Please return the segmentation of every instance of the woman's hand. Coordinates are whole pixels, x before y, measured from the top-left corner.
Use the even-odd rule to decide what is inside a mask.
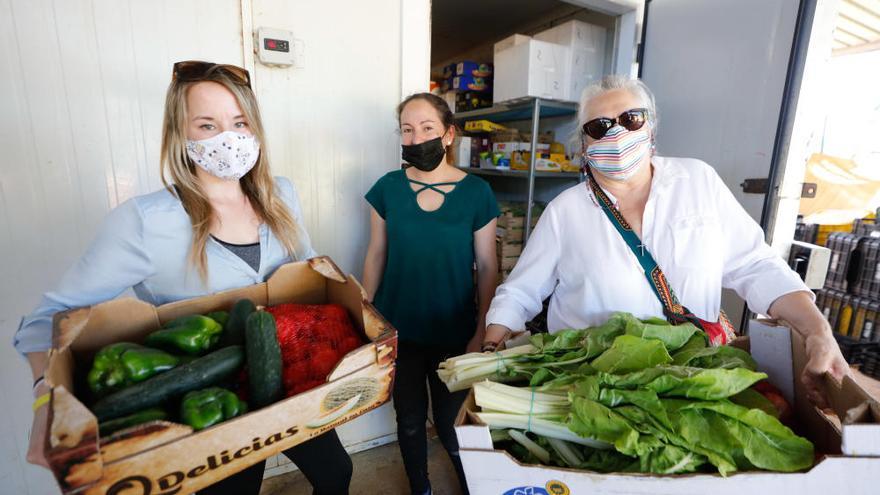
[[[825,408],[829,405],[824,393],[824,373],[828,373],[839,383],[850,371],[850,367],[843,357],[837,343],[831,334],[830,327],[828,331],[818,331],[807,334],[805,342],[807,361],[800,379],[806,388],[808,399],[818,407]]]
[[[34,412],[32,425],[30,435],[28,451],[26,457],[27,462],[49,468],[49,465],[45,455],[45,448],[47,437],[47,425],[49,404],[45,403],[39,407]],[[36,398],[50,392],[50,387],[43,382],[34,389],[34,397]]]
[[[482,342],[482,338],[478,335],[475,334],[469,341],[466,347],[465,353],[470,353],[481,352]]]
[[[806,389],[808,399],[817,406],[823,408],[828,407],[828,401],[824,391],[824,374],[828,373],[839,383],[851,370],[844,359],[834,338],[829,324],[813,302],[808,292],[800,291],[787,294],[774,301],[768,311],[771,317],[788,322],[794,331],[804,337],[807,362],[800,378]]]
[[[498,324],[490,324],[486,329],[485,336],[481,344],[481,350],[492,351],[501,347],[504,342],[511,336],[511,330],[505,326]]]

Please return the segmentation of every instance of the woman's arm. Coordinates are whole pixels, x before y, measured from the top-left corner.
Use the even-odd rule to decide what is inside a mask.
[[[46,440],[46,431],[48,416],[48,404],[47,402],[35,409],[33,417],[28,449],[26,457],[27,462],[34,464],[43,466],[48,468],[49,464],[45,456],[44,447]],[[50,389],[42,378],[48,359],[46,352],[33,352],[26,355],[32,371],[35,385],[33,391],[33,396],[34,400],[41,396],[50,392]]]
[[[543,301],[553,292],[557,283],[556,270],[561,258],[561,248],[562,238],[555,208],[557,203],[551,202],[540,218],[513,270],[503,284],[498,287],[486,316],[487,327],[484,342],[489,350],[501,343],[511,330],[522,330],[526,322],[542,311]]]
[[[485,335],[486,327],[485,323],[486,315],[496,287],[498,272],[495,243],[497,219],[494,219],[474,233],[474,244],[477,273],[478,321],[476,332],[467,345],[466,352],[476,352],[480,351]]]
[[[39,306],[29,315],[24,318],[14,337],[14,345],[19,352],[27,357],[35,381],[34,398],[40,397],[50,391],[44,380],[37,381],[43,374],[47,364],[47,353],[52,341],[52,318],[55,313],[72,308],[92,305],[114,298],[126,289],[133,286],[149,277],[153,270],[151,258],[144,250],[142,217],[134,201],[128,201],[115,209],[108,215],[95,239],[86,252],[67,272],[54,290],[45,294]],[[27,459],[31,463],[47,466],[44,451],[48,408],[46,402],[41,401],[34,414]]]
[[[378,214],[374,208],[370,208],[371,214],[370,224],[371,228],[370,239],[364,262],[363,277],[363,284],[367,294],[368,300],[372,302],[377,291],[383,275],[385,266],[387,250],[387,238],[386,227],[384,219]]]
[[[808,399],[820,407],[827,407],[822,385],[823,375],[827,372],[839,382],[850,370],[849,365],[844,359],[834,338],[829,324],[813,302],[809,292],[799,291],[786,294],[775,300],[769,308],[768,314],[774,318],[784,320],[792,326],[793,330],[800,334],[805,340],[806,353],[808,360],[801,377],[802,382],[807,388]]]

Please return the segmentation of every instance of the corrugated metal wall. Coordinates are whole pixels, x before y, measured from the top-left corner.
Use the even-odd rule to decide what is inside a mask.
[[[290,177],[298,186],[308,227],[317,251],[331,255],[344,269],[358,274],[367,242],[367,211],[362,196],[376,178],[397,165],[399,144],[393,110],[401,96],[401,72],[402,0],[303,2],[276,0],[182,0],[170,1],[104,0],[0,0],[0,261],[0,401],[7,405],[6,421],[0,421],[0,493],[52,494],[56,487],[46,471],[24,463],[30,419],[30,372],[9,344],[21,315],[29,311],[83,251],[106,213],[123,200],[160,188],[158,157],[164,94],[174,60],[199,59],[250,66],[264,116],[274,173]],[[264,26],[290,30],[306,43],[306,65],[302,69],[253,67],[252,55],[243,52],[243,29]],[[387,411],[366,419],[364,426],[343,433],[349,443],[363,442],[372,434],[389,431],[392,421]],[[429,19],[425,16],[420,32],[427,33]],[[428,60],[424,60],[424,81],[427,85]]]

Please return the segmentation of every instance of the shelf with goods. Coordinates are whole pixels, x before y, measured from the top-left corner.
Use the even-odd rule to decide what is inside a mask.
[[[509,102],[495,103],[492,107],[455,113],[455,118],[460,128],[464,128],[468,121],[488,120],[494,123],[503,123],[519,121],[528,121],[531,130],[530,135],[529,150],[537,150],[539,141],[539,124],[542,119],[557,117],[575,117],[578,107],[576,103],[533,97],[528,97]],[[535,170],[539,154],[529,152],[528,170],[520,170],[467,167],[463,168],[470,173],[489,178],[527,179],[527,188],[524,195],[520,193],[519,198],[525,200],[523,243],[527,241],[534,223],[533,206],[535,202],[535,179],[558,179],[575,182],[584,180],[582,174],[578,172],[546,171]]]
[[[858,366],[863,373],[880,378],[880,300],[880,230],[875,219],[856,219],[849,232],[830,232],[824,245],[831,250],[831,257],[824,287],[816,292],[816,304],[830,324],[844,356],[850,364]],[[801,228],[798,233],[804,237],[811,229],[814,234],[817,229]]]

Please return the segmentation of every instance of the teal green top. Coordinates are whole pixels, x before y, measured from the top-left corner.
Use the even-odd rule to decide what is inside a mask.
[[[367,200],[386,223],[387,242],[386,261],[383,275],[373,303],[398,331],[399,340],[451,349],[461,349],[475,333],[477,312],[474,276],[474,233],[500,214],[493,192],[484,180],[469,174],[458,182],[426,184],[410,180],[402,169],[388,173],[379,179],[365,196]],[[445,200],[437,210],[427,212],[418,205],[417,195],[429,188],[444,194]],[[454,185],[452,190],[445,193],[435,186]],[[420,185],[421,189],[413,190],[409,182]]]

